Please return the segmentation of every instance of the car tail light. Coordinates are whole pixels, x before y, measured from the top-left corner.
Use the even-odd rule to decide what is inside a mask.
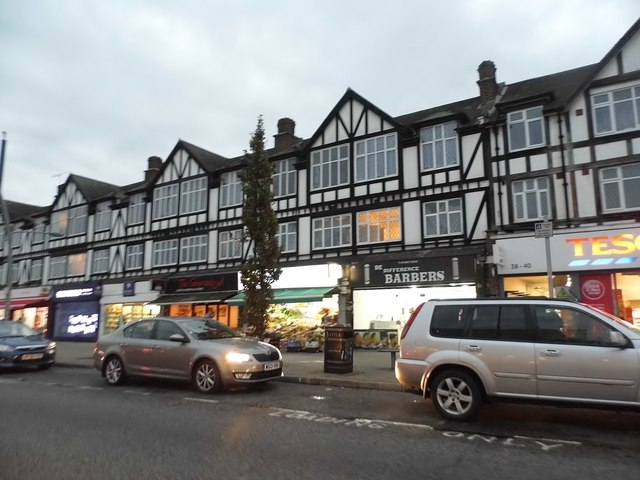
[[[403,328],[400,338],[402,340],[406,335],[410,327],[421,309],[424,304],[425,303],[422,303],[416,307]]]

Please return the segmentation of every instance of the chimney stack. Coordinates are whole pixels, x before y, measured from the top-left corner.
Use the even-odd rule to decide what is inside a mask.
[[[145,182],[149,182],[160,170],[162,166],[163,162],[161,158],[157,156],[152,156],[148,158],[148,168],[145,172]]]
[[[496,68],[494,63],[489,60],[485,60],[478,66],[479,79],[477,82],[479,87],[481,104],[484,111],[487,112],[492,108],[498,94],[498,85],[496,81]]]
[[[275,149],[288,149],[293,147],[299,140],[295,135],[295,121],[290,118],[280,118],[277,125],[278,129],[278,133],[274,135],[275,143]]]

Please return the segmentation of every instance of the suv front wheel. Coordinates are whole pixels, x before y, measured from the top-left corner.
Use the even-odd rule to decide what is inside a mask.
[[[471,419],[476,413],[482,401],[482,393],[477,381],[473,376],[461,370],[450,369],[439,373],[433,380],[430,385],[430,396],[434,406],[440,415],[447,419],[452,420],[463,421]]]

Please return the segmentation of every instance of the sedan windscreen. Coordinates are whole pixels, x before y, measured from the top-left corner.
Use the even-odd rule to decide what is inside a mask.
[[[242,336],[240,333],[223,324],[211,319],[195,319],[180,324],[191,335],[198,339],[203,340],[238,337]]]

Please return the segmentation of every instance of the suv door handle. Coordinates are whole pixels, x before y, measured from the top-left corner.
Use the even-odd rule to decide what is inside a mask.
[[[465,351],[472,352],[477,352],[481,351],[481,347],[477,345],[468,345],[465,347]]]
[[[541,355],[548,356],[560,356],[560,354],[559,350],[555,349],[546,349],[548,350],[543,350],[541,351]]]

